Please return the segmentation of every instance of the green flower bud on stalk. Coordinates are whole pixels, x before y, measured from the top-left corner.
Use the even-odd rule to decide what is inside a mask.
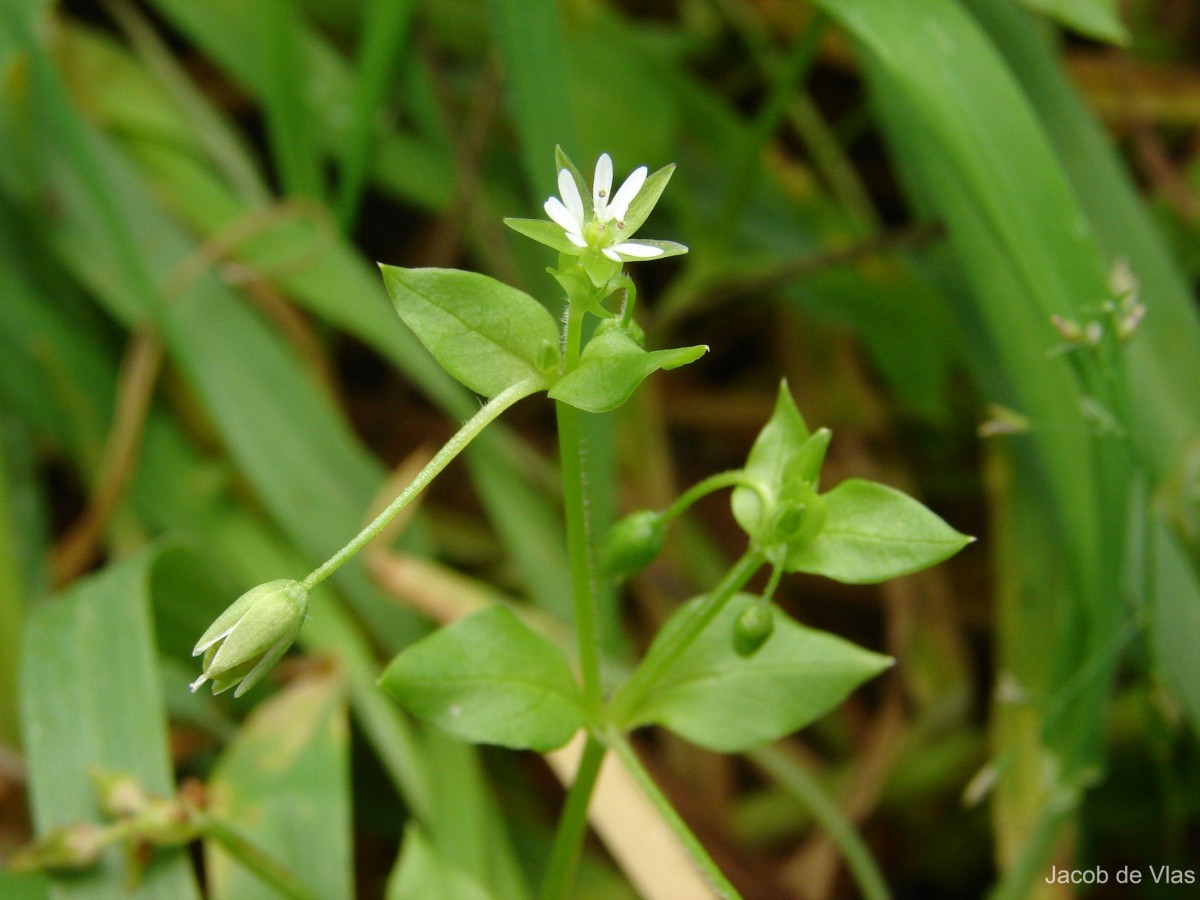
[[[774,617],[770,602],[760,601],[747,606],[737,618],[732,634],[732,641],[735,651],[740,657],[747,658],[753,656],[772,635],[774,628]]]
[[[234,697],[240,697],[264,676],[278,661],[295,640],[303,623],[308,600],[308,590],[299,581],[280,579],[257,586],[241,596],[214,621],[195,646],[193,656],[203,653],[203,673],[191,686],[193,693],[206,681],[213,681],[213,694],[219,694],[237,685]]]
[[[8,861],[8,870],[18,873],[26,873],[44,871],[77,871],[90,868],[98,863],[104,849],[112,840],[115,829],[84,823],[78,823],[52,829],[36,841],[17,851]]]
[[[617,579],[625,579],[641,571],[661,552],[665,539],[665,524],[660,513],[648,509],[630,514],[615,524],[609,531],[600,550],[599,567],[604,574]]]

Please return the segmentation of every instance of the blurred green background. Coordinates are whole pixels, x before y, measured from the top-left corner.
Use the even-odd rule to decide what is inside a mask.
[[[834,805],[859,828],[895,897],[1073,896],[1073,888],[1044,884],[1050,868],[1100,867],[1114,877],[1089,897],[1184,897],[1190,888],[1153,883],[1150,867],[1200,867],[1200,331],[1194,291],[1200,272],[1200,8],[1150,0],[796,0],[434,0],[0,0],[0,862],[39,830],[100,816],[85,771],[98,762],[169,794],[179,779],[204,779],[210,808],[287,865],[320,897],[402,897],[413,883],[440,897],[529,897],[547,854],[562,789],[537,756],[472,750],[407,719],[373,685],[383,661],[431,627],[497,597],[531,604],[560,633],[571,610],[549,404],[526,400],[437,483],[399,537],[343,571],[315,597],[298,654],[242,702],[189,694],[191,645],[215,614],[251,584],[307,573],[360,528],[392,469],[406,472],[478,405],[440,370],[392,313],[374,263],[478,269],[560,307],[547,252],[503,228],[501,216],[541,216],[559,144],[586,171],[608,151],[621,178],[638,165],[679,167],[645,233],[688,244],[689,255],[635,271],[649,346],[712,345],[699,364],[654,378],[630,405],[591,423],[594,517],[665,504],[694,479],[741,463],[785,376],[808,422],[834,429],[827,481],[869,476],[912,492],[978,543],[944,566],[873,589],[786,578],[778,599],[796,617],[897,657],[897,667],[802,735],[741,757],[719,757],[649,732],[638,749],[744,897],[855,897],[857,888],[813,811]],[[648,573],[605,598],[606,649],[620,664],[681,601],[706,588],[742,548],[723,500],[702,502]],[[165,853],[134,890],[115,850],[95,877],[54,882],[0,871],[0,896],[197,896],[228,897],[272,896],[212,846],[201,856]],[[1109,323],[1127,270],[1146,315],[1132,338],[1069,351],[1052,323]],[[584,860],[579,897],[633,897],[629,861],[593,842]],[[1112,883],[1125,864],[1146,873],[1137,887]]]

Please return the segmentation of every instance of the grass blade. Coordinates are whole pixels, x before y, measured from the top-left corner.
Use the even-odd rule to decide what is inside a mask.
[[[143,555],[114,566],[82,582],[63,597],[34,609],[27,627],[22,678],[23,721],[35,822],[40,834],[55,826],[98,819],[88,772],[91,766],[132,775],[149,791],[170,796],[175,790],[168,752],[165,712],[160,690],[148,598],[148,580],[152,557]],[[105,854],[98,873],[55,883],[51,894],[56,897],[89,898],[133,897],[178,900],[200,897],[185,852],[168,850],[148,871],[140,886],[129,887],[123,855],[114,847]]]

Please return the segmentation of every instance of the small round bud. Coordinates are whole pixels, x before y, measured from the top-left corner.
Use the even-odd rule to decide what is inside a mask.
[[[795,495],[790,500],[781,502],[781,506],[772,518],[768,536],[771,546],[785,546],[794,550],[805,545],[818,535],[824,526],[827,516],[827,505],[825,500],[808,485],[804,485],[800,490],[791,492]]]
[[[751,604],[744,609],[735,622],[732,634],[732,641],[735,652],[741,657],[746,658],[752,657],[772,635],[774,630],[774,614],[769,602],[760,600]]]
[[[295,640],[303,622],[308,600],[308,591],[302,583],[291,580],[281,579],[257,586],[244,594],[217,618],[196,644],[192,655],[204,654],[203,673],[191,686],[194,693],[205,681],[212,681],[214,695],[237,686],[234,696],[239,697],[262,678],[278,661]]]
[[[660,514],[649,509],[630,514],[615,524],[609,531],[600,550],[599,561],[600,570],[608,576],[623,580],[641,571],[660,553],[665,540],[665,525]]]

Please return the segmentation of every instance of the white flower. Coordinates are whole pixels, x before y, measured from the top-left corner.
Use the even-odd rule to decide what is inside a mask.
[[[631,239],[652,211],[674,171],[673,163],[649,174],[645,166],[637,168],[614,194],[612,190],[613,166],[609,154],[601,154],[596,166],[589,205],[585,205],[586,183],[560,149],[557,153],[559,196],[547,199],[543,207],[550,220],[506,218],[505,223],[516,231],[561,253],[577,257],[597,287],[603,284],[615,273],[611,271],[612,263],[655,258],[659,259],[686,253],[688,247],[672,241]]]
[[[569,242],[582,250],[595,247],[611,260],[646,259],[664,255],[665,249],[642,241],[614,242],[626,228],[625,218],[632,203],[644,186],[648,175],[648,168],[642,165],[632,173],[613,196],[611,192],[613,172],[611,157],[606,153],[600,156],[596,166],[592,194],[592,208],[590,216],[585,213],[584,204],[574,177],[568,169],[561,169],[558,174],[559,197],[551,197],[543,204],[547,215],[563,229]]]

